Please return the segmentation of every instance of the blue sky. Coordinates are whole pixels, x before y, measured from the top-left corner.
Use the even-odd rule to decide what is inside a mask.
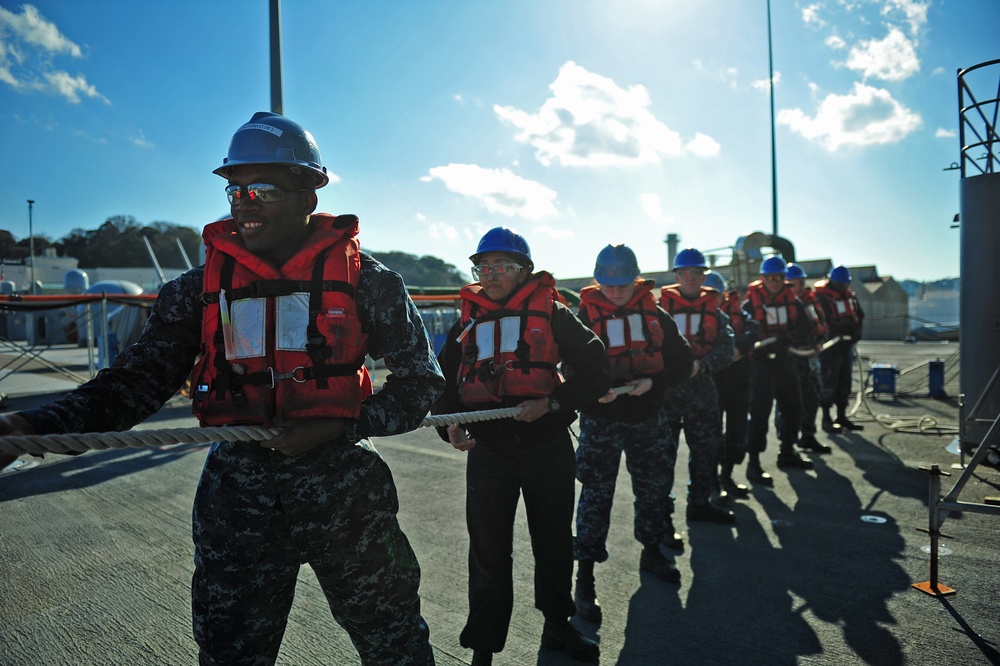
[[[636,251],[642,271],[666,270],[666,233],[680,234],[682,246],[727,252],[740,236],[772,229],[766,0],[545,0],[384,2],[287,0],[281,4],[284,113],[313,132],[335,181],[319,192],[321,211],[359,214],[363,247],[435,255],[463,269],[481,234],[492,226],[509,225],[527,236],[537,266],[565,278],[588,275],[603,245],[624,242]],[[268,0],[147,2],[42,0],[27,5],[0,0],[0,228],[28,237],[28,199],[34,199],[33,230],[55,241],[75,228],[94,229],[115,214],[200,228],[228,211],[221,179],[210,172],[222,163],[232,133],[256,111],[270,109]],[[930,280],[959,274],[959,232],[949,225],[959,206],[959,172],[943,170],[959,157],[956,71],[1000,56],[1000,3],[995,0],[778,0],[772,1],[779,233],[794,243],[800,259],[828,258],[847,265],[876,264],[883,275]],[[979,94],[996,92],[995,71]]]

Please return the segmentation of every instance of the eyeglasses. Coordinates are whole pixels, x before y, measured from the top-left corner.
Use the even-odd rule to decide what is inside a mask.
[[[781,274],[766,274],[762,276],[762,280],[771,281],[784,281],[786,277]]]
[[[518,273],[522,268],[521,265],[514,263],[501,263],[490,265],[477,265],[472,267],[472,274],[477,281],[485,275],[491,275],[502,276],[510,272]]]
[[[229,185],[225,189],[230,205],[235,206],[239,204],[242,200],[244,191],[249,196],[249,200],[260,203],[266,203],[280,201],[284,200],[286,192],[290,191],[295,192],[301,192],[306,190],[294,190],[267,183],[253,183],[246,185]]]
[[[682,268],[675,271],[676,275],[680,276],[689,277],[702,277],[705,275],[705,271],[703,269],[693,268]]]

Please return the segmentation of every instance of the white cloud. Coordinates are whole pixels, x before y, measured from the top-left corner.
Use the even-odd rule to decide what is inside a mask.
[[[751,87],[757,90],[766,92],[769,91],[769,83],[768,79],[760,79],[752,82]],[[777,87],[781,81],[781,74],[780,71],[774,73],[772,79],[774,87]]]
[[[916,130],[922,122],[920,115],[912,111],[895,100],[888,91],[872,87],[862,83],[855,83],[852,92],[847,95],[828,95],[821,103],[815,117],[810,118],[801,109],[784,109],[779,112],[777,122],[788,126],[793,131],[810,140],[816,140],[831,152],[845,145],[863,146],[898,142]]]
[[[22,5],[22,13],[16,14],[0,6],[0,81],[21,92],[34,91],[61,96],[71,103],[78,104],[83,97],[109,102],[82,74],[72,75],[65,71],[54,68],[51,61],[54,56],[66,55],[73,58],[83,57],[81,48],[62,34],[56,25],[45,19],[33,5]]]
[[[45,82],[34,82],[29,86],[40,91],[52,93],[65,97],[72,104],[79,104],[81,96],[100,100],[110,105],[109,100],[97,91],[95,87],[87,82],[85,78],[81,75],[74,77],[63,71],[55,71],[44,74]]]
[[[646,215],[655,222],[662,224],[667,219],[662,209],[662,204],[661,195],[654,193],[644,193],[640,195],[641,208]]]
[[[142,130],[138,130],[136,133],[129,137],[129,140],[135,145],[141,148],[152,148],[156,146],[146,138]]]
[[[18,15],[0,7],[0,28],[5,33],[11,32],[17,40],[40,48],[47,52],[55,54],[65,53],[73,57],[81,57],[81,51],[80,47],[60,33],[56,26],[45,19],[33,5],[22,5],[23,14]]]
[[[651,114],[649,94],[644,86],[638,84],[623,90],[612,79],[590,72],[570,60],[562,66],[556,79],[549,87],[553,94],[535,114],[514,107],[495,105],[494,110],[497,115],[520,130],[516,140],[533,145],[538,162],[548,166],[555,162],[565,166],[621,166],[659,163],[664,156],[682,156],[684,149],[680,135]]]
[[[425,181],[440,180],[448,190],[479,201],[489,211],[510,217],[519,216],[532,220],[556,215],[558,211],[554,204],[557,193],[537,182],[521,178],[507,169],[487,169],[477,165],[452,163],[446,166],[434,167],[429,170],[429,175],[420,179]]]
[[[943,128],[938,128],[935,133],[935,138],[953,138],[957,136],[957,131]]]
[[[805,24],[815,28],[820,28],[826,25],[825,21],[819,17],[819,12],[823,9],[823,5],[820,3],[815,3],[802,8],[801,13],[802,19]]]
[[[883,39],[861,40],[858,45],[852,47],[844,65],[850,69],[861,72],[865,78],[872,77],[888,81],[901,81],[918,72],[921,66],[913,43],[898,27],[890,26],[887,36]]]
[[[721,150],[720,144],[711,137],[702,133],[698,132],[692,140],[687,143],[685,147],[692,154],[701,157],[713,157],[718,156]]]
[[[831,35],[823,42],[830,48],[839,50],[846,47],[846,42],[840,37],[836,35]]]
[[[444,239],[451,241],[459,240],[459,231],[455,226],[444,223],[437,222],[429,225],[428,229],[428,233],[431,238],[439,240]],[[418,219],[424,217],[418,215]]]
[[[532,228],[533,235],[544,235],[554,239],[564,239],[572,237],[574,233],[569,229],[563,228],[561,229],[543,225]]]
[[[897,11],[902,13],[906,22],[909,23],[911,35],[916,37],[927,21],[927,15],[930,3],[922,2],[918,0],[888,0],[882,10],[882,14],[886,16],[890,15]]]

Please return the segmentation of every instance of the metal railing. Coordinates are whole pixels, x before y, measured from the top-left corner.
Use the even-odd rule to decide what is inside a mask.
[[[1000,59],[986,62],[958,71],[959,127],[961,151],[961,178],[971,175],[1000,172],[1000,136],[997,131],[1000,108]],[[987,68],[996,67],[996,89],[992,97],[980,101],[975,97],[970,84],[970,78],[988,76]]]

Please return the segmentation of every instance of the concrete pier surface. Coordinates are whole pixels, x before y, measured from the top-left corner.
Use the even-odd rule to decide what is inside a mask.
[[[1000,664],[1000,516],[969,512],[949,516],[943,527],[938,578],[958,592],[945,598],[926,595],[910,586],[930,578],[928,523],[928,466],[935,465],[953,475],[942,480],[942,495],[949,491],[960,473],[956,440],[958,423],[957,344],[861,342],[857,389],[862,385],[869,362],[893,364],[900,370],[896,395],[862,401],[853,417],[866,428],[846,435],[818,435],[834,447],[832,455],[814,456],[815,470],[780,472],[773,463],[778,448],[772,429],[764,463],[775,477],[775,488],[753,487],[750,499],[734,503],[736,526],[685,522],[686,465],[677,465],[675,522],[687,542],[676,560],[683,576],[680,585],[667,584],[637,569],[641,547],[632,536],[631,484],[622,464],[609,539],[610,561],[596,566],[597,587],[605,618],[600,626],[574,619],[581,631],[601,642],[601,664],[636,665],[687,664]],[[190,630],[191,505],[206,446],[178,445],[159,448],[97,451],[78,456],[49,455],[0,474],[0,665],[17,666],[68,664],[195,664],[198,654]],[[469,664],[472,654],[458,644],[467,609],[467,534],[465,526],[464,457],[426,428],[374,442],[394,472],[401,504],[399,517],[422,566],[422,602],[438,665]],[[335,624],[309,566],[303,568],[278,664],[295,666],[359,664],[346,633]],[[522,509],[515,532],[515,611],[506,649],[493,660],[497,665],[557,665],[579,663],[540,647],[542,616],[533,606],[533,565]],[[18,366],[0,353],[0,391],[6,394],[5,412],[43,403],[75,384],[35,361]],[[1000,470],[984,465],[976,469],[961,499],[974,503],[1000,495]],[[142,428],[167,428],[195,426],[187,400],[177,396]],[[928,360],[946,361],[946,398],[927,398]],[[61,348],[45,351],[43,357],[82,373],[86,371],[86,351]]]

